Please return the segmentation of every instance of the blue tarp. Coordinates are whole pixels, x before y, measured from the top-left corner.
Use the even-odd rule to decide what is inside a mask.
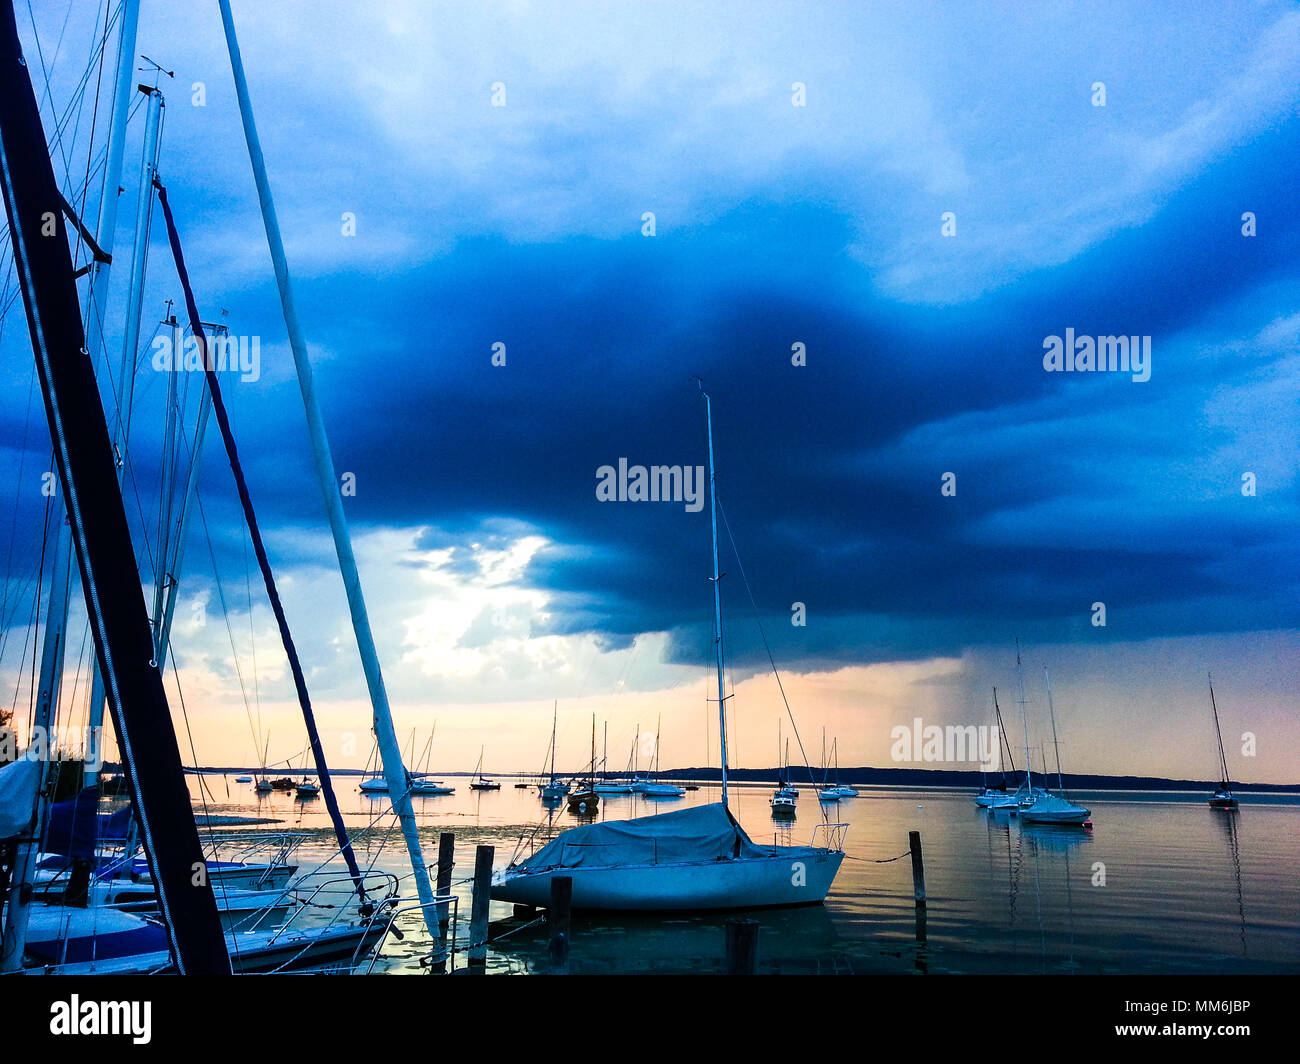
[[[88,858],[93,857],[98,843],[105,840],[118,840],[124,838],[129,830],[131,811],[129,806],[111,814],[98,815],[98,790],[93,786],[85,789],[74,797],[51,805],[44,851],[71,857]]]
[[[723,860],[760,856],[768,852],[754,844],[720,802],[653,816],[581,826],[566,830],[521,864],[522,869],[541,870],[549,868],[602,867]]]

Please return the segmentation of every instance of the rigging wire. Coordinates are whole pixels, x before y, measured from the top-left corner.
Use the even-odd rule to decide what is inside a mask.
[[[777,667],[759,615],[759,611],[728,521],[721,500],[718,500],[718,509],[731,544],[738,568],[753,610],[755,622],[775,678],[802,757],[809,774],[810,785],[816,788],[815,776],[812,769]],[[823,806],[820,811],[824,821],[829,822],[829,814]]]

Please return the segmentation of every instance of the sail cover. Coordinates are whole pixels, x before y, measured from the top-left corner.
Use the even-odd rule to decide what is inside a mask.
[[[45,852],[83,858],[94,858],[99,842],[123,839],[129,830],[131,814],[129,806],[110,814],[98,814],[98,787],[92,786],[86,788],[74,797],[51,805],[46,831]]]
[[[31,825],[36,794],[40,784],[40,766],[38,762],[23,758],[0,767],[0,841],[16,837],[28,830]]]
[[[517,867],[531,871],[541,871],[553,868],[602,867],[713,861],[762,856],[770,851],[754,844],[721,802],[648,817],[580,826],[565,831]]]

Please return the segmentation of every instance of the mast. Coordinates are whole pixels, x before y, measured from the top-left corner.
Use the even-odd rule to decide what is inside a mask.
[[[153,195],[152,185],[157,173],[163,95],[155,88],[137,86],[147,97],[146,120],[138,184],[135,234],[131,260],[124,334],[119,360],[117,403],[118,413],[113,432],[113,447],[120,455],[128,449],[136,361],[143,309],[144,282],[151,224]],[[93,670],[87,729],[102,729],[105,702],[104,679],[97,664]],[[99,333],[99,344],[103,343],[102,316],[92,324],[92,331]],[[119,487],[123,479],[126,461],[120,459],[116,472]],[[128,104],[133,60],[126,67]],[[87,785],[93,785],[97,781],[97,772],[86,775]],[[105,272],[99,277],[100,284],[107,286],[107,277]],[[162,580],[161,565],[156,580]],[[120,180],[121,163],[119,158],[118,172]]]
[[[88,614],[121,754],[174,964],[181,974],[230,974],[230,963],[211,885],[193,883],[194,868],[204,868],[204,857],[160,672],[153,658],[153,639],[115,467],[109,433],[82,326],[66,226],[58,208],[60,198],[27,65],[23,61],[12,0],[0,4],[0,172],[13,249],[62,492],[68,514]],[[42,229],[53,220],[55,239],[42,237]],[[8,956],[5,967],[21,961]]]
[[[403,765],[341,499],[339,483],[314,388],[311,363],[297,315],[284,248],[254,118],[229,0],[219,0],[241,117],[283,311],[310,434],[316,471],[328,515],[355,635],[373,711],[374,726],[392,804],[403,833],[426,926],[432,938],[442,945],[443,936],[407,783],[407,772]]]
[[[714,606],[714,635],[719,715],[721,767],[721,800],[724,808],[728,806],[728,775],[726,709],[726,698],[724,686],[724,652],[721,608],[719,554],[717,516],[716,480],[710,398],[703,388],[703,382],[697,378],[706,406],[706,416],[712,537],[712,575]]]
[[[657,720],[654,766],[651,772],[653,778],[658,779],[661,767],[660,752],[660,745],[662,714],[660,713]]]
[[[551,746],[550,782],[555,783],[555,748],[557,731],[558,705],[558,700],[555,700],[553,707],[553,728]],[[594,738],[593,740],[593,772],[594,770]]]
[[[1059,748],[1059,742],[1054,713],[1054,708],[1048,668],[1044,665],[1044,679],[1049,706],[1049,712],[1051,720],[1058,780],[1058,790],[1063,791],[1063,786],[1060,763]]]
[[[1230,783],[1226,761],[1226,755],[1222,737],[1219,716],[1217,712],[1217,705],[1213,691],[1212,678],[1207,672],[1207,680],[1209,687],[1218,744],[1221,781],[1221,785],[1225,787]]]
[[[1016,642],[1016,660],[1018,701],[1020,705],[1024,730],[1026,763],[1026,778],[1025,785],[1028,791],[1032,796],[1032,779],[1030,751],[1027,717],[1027,701],[1025,692],[1019,642],[1017,637]]]
[[[1006,735],[1006,730],[997,699],[997,691],[995,686],[993,692],[994,705],[1000,740],[1000,762],[1005,749],[1007,762],[1010,766],[1013,777],[1015,772],[1014,759],[1009,740]],[[1003,775],[1005,780],[1005,771]]]

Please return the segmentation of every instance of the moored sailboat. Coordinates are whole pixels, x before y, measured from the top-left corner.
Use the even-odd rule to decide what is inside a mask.
[[[1207,674],[1218,748],[1220,781],[1208,801],[1211,808],[1226,811],[1236,811],[1239,807],[1238,800],[1233,792],[1226,762],[1226,755],[1222,737],[1220,721],[1211,678]]]
[[[700,385],[706,408],[711,508],[714,641],[721,757],[721,801],[649,817],[587,825],[566,830],[534,854],[494,874],[490,895],[495,899],[537,906],[549,905],[551,882],[556,875],[572,879],[572,909],[615,911],[696,911],[823,903],[844,857],[842,841],[846,825],[819,824],[826,834],[825,846],[771,846],[754,844],[735,819],[728,806],[727,725],[716,496],[710,398]]]
[[[1070,825],[1083,825],[1089,823],[1090,810],[1068,800],[1063,793],[1064,789],[1060,766],[1060,757],[1050,680],[1044,667],[1044,677],[1055,748],[1058,783],[1057,793],[1045,793],[1034,795],[1029,803],[1021,805],[1018,814],[1023,822],[1032,823]],[[1026,729],[1026,754],[1028,771],[1028,738]]]

